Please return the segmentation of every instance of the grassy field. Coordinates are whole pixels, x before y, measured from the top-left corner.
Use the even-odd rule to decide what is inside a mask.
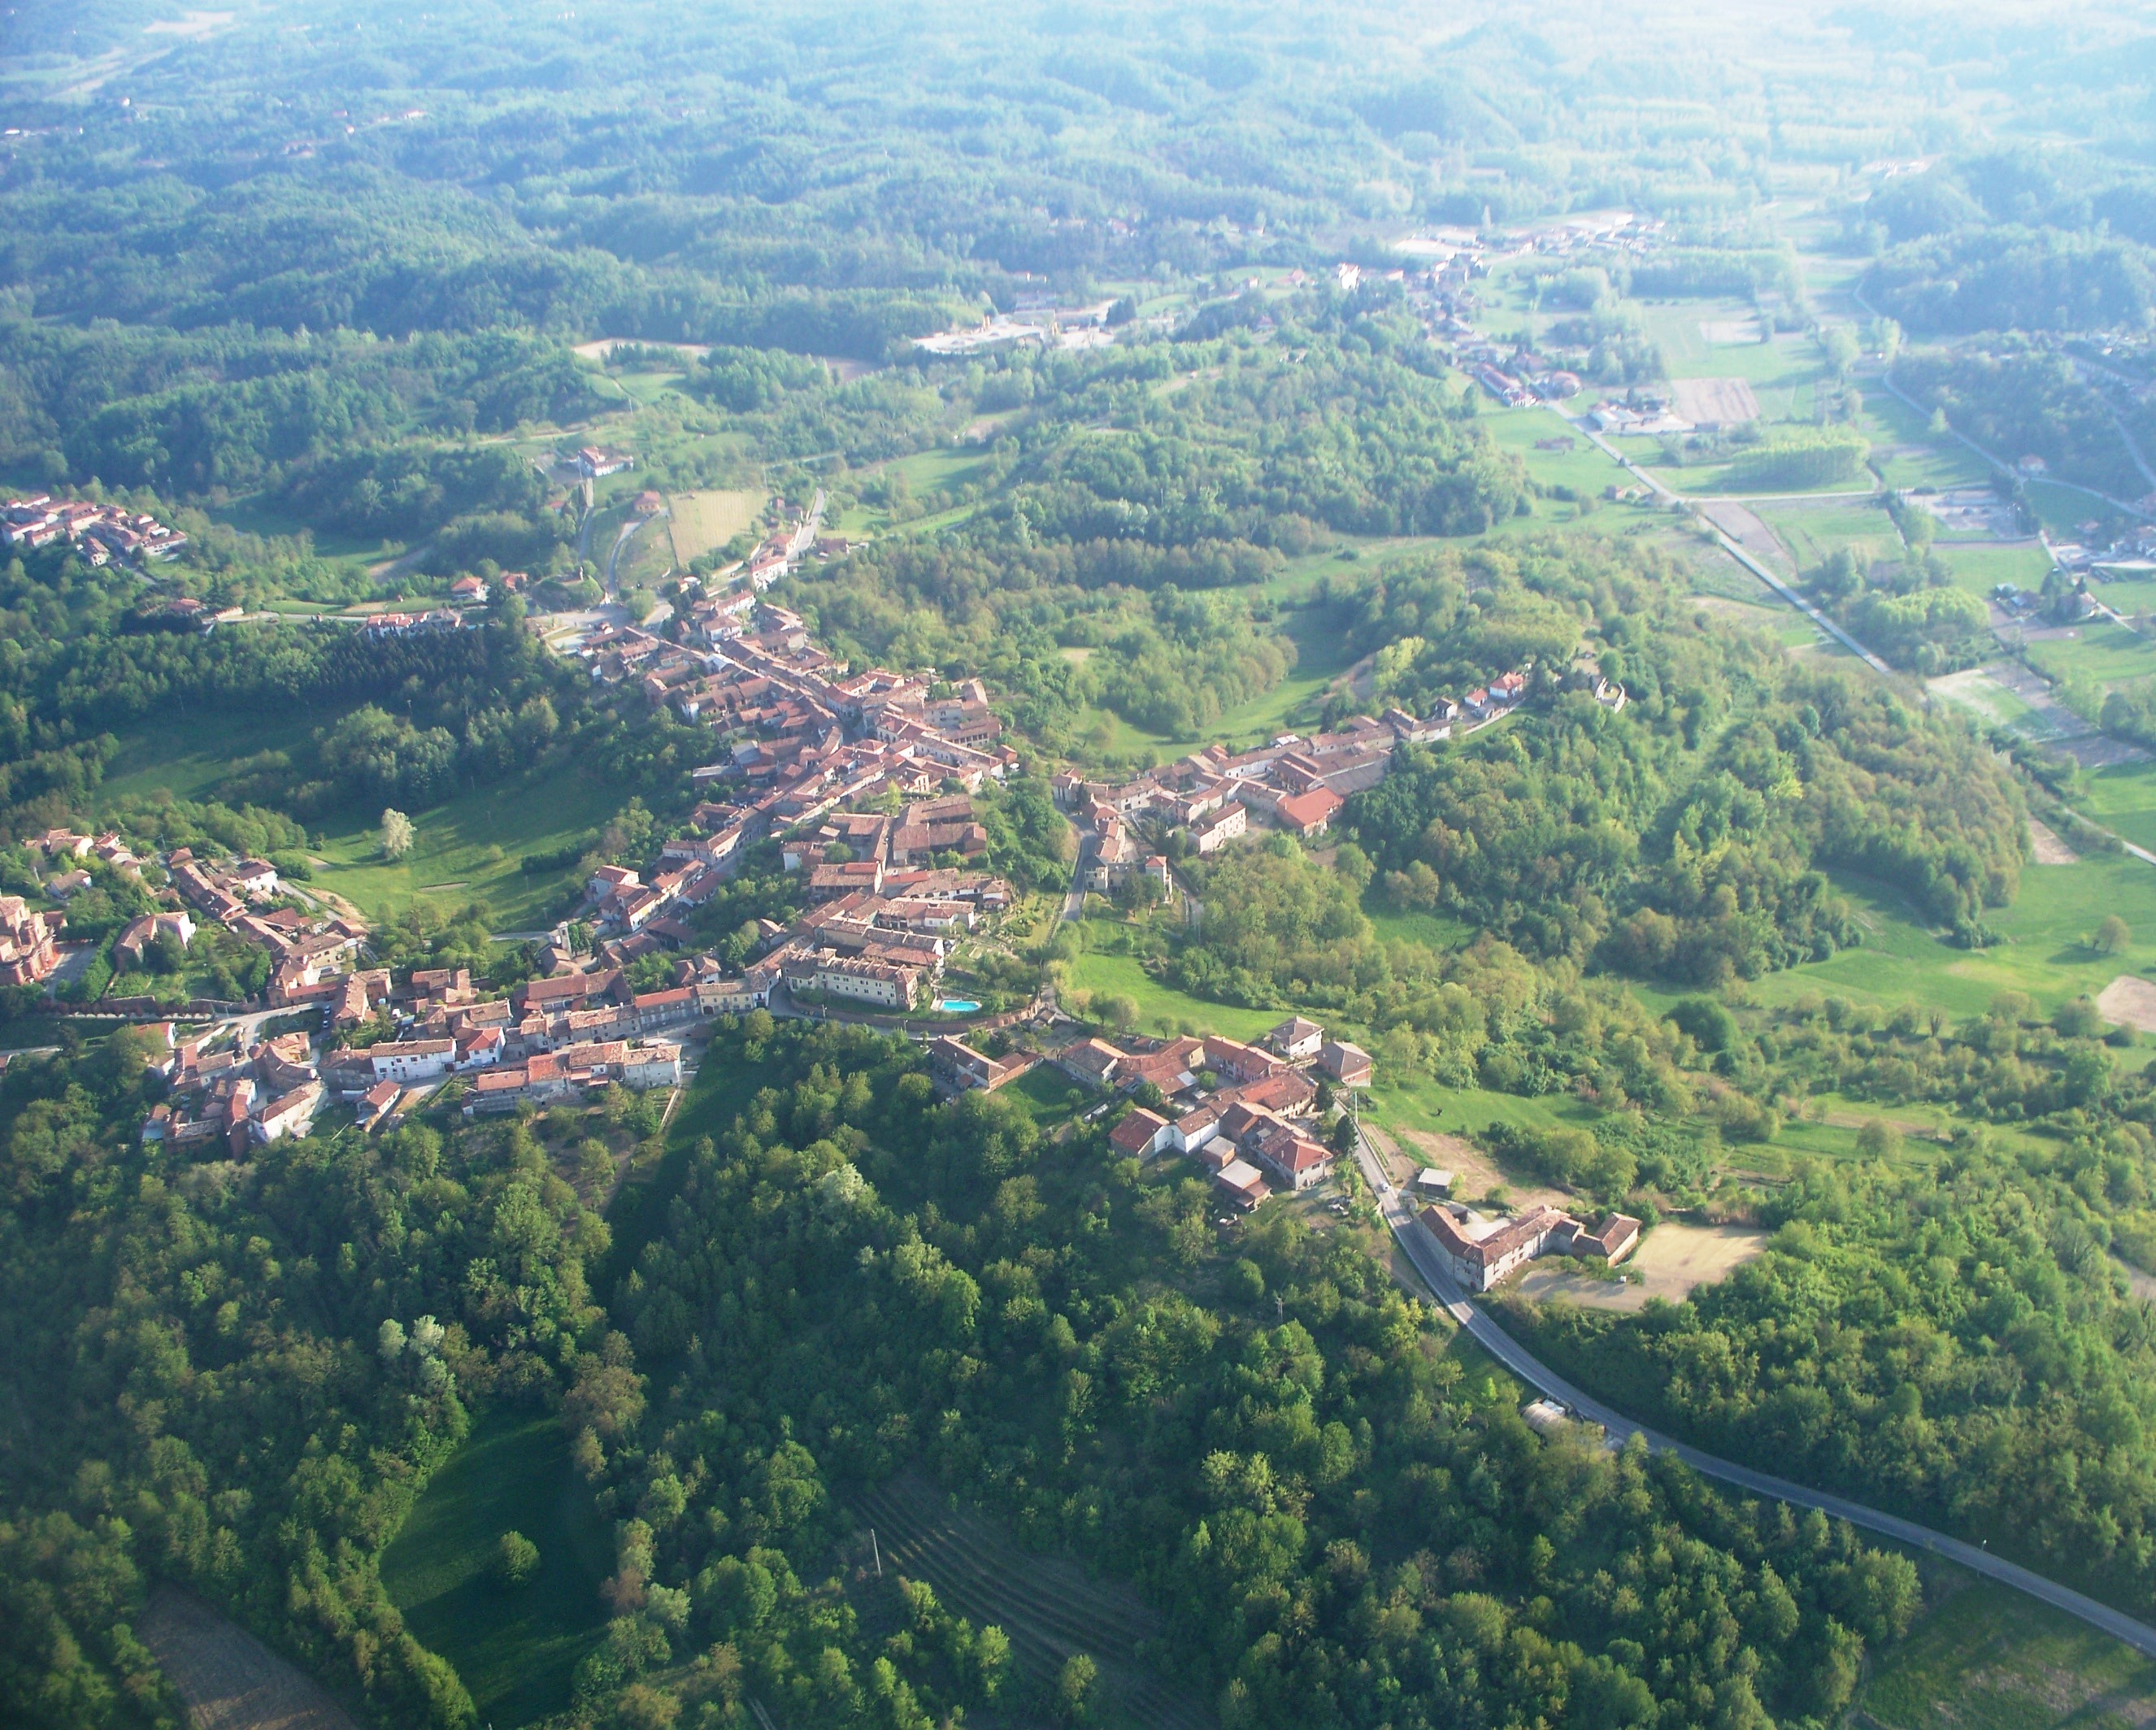
[[[1921,1620],[1901,1645],[1877,1656],[1856,1701],[1851,1721],[1889,1730],[2037,1730],[2071,1725],[2084,1730],[2120,1730],[2147,1723],[2156,1712],[2156,1663],[2072,1619],[2000,1585],[1972,1581],[1957,1570],[1932,1578],[1933,1589],[1947,1586],[1945,1599]]]
[[[1751,321],[1753,315],[1748,302],[1702,300],[1637,303],[1649,332],[1660,347],[1671,378],[1730,377],[1744,379],[1753,384],[1763,420],[1810,418],[1812,386],[1824,368],[1821,351],[1809,336],[1783,335],[1768,342],[1715,341],[1707,328]]]
[[[1955,585],[1987,598],[1999,583],[2010,583],[2021,588],[2039,588],[2052,563],[2039,542],[1996,543],[1936,543],[1935,550],[1953,572]]]
[[[1211,1003],[1177,990],[1149,977],[1136,957],[1100,952],[1090,947],[1065,965],[1070,986],[1096,994],[1128,996],[1139,1005],[1138,1029],[1148,1034],[1173,1034],[1184,1029],[1248,1040],[1264,1033],[1283,1019],[1282,1011],[1249,1009]],[[1111,927],[1107,921],[1086,920],[1079,926],[1082,938],[1090,944],[1104,941]]]
[[[1835,887],[1851,901],[1866,930],[1866,942],[1827,960],[1768,975],[1750,987],[1754,1001],[1784,1004],[1808,993],[1835,994],[1888,1008],[1907,1002],[1938,1006],[1958,1016],[1981,1012],[1999,991],[2026,991],[2045,1014],[2082,992],[2094,997],[2122,973],[2148,976],[2156,967],[2156,868],[2127,856],[2085,859],[2075,865],[2026,866],[2015,905],[1987,912],[1986,920],[2008,940],[1985,951],[1963,951],[1933,937],[1903,898],[1885,884],[1834,872]],[[2135,939],[2121,956],[2098,956],[2082,941],[2106,911],[2116,911],[2134,931]]]
[[[2156,850],[2156,763],[2126,763],[2087,772],[2084,782],[2085,793],[2076,803],[2084,814],[2136,844]]]
[[[1493,1122],[1516,1127],[1590,1126],[1598,1114],[1594,1109],[1568,1094],[1529,1097],[1493,1092],[1477,1087],[1460,1089],[1445,1086],[1428,1076],[1392,1074],[1381,1065],[1368,1101],[1372,1119],[1381,1125],[1434,1132],[1477,1137]]]
[[[1900,557],[1902,550],[1899,535],[1881,502],[1860,500],[1838,500],[1814,505],[1779,502],[1761,505],[1756,513],[1772,528],[1801,570],[1815,566],[1845,547],[1852,548],[1865,561]]]
[[[670,528],[675,555],[683,565],[723,545],[737,534],[750,529],[768,498],[761,490],[735,489],[676,493],[670,496]]]
[[[254,725],[250,720],[224,716],[194,719],[182,716],[162,721],[152,730],[121,733],[119,748],[97,792],[100,805],[128,798],[148,798],[164,790],[186,801],[208,798],[215,784],[227,775],[235,757],[254,747],[250,737]],[[339,711],[326,711],[307,726],[334,723]]]
[[[1872,465],[1888,486],[1902,489],[1927,485],[1940,488],[1985,485],[1991,471],[1979,456],[1953,438],[1936,439],[1929,431],[1927,418],[1874,381],[1861,388],[1864,405],[1859,428],[1873,444]]]
[[[1315,721],[1325,690],[1351,665],[1351,657],[1332,608],[1305,607],[1289,611],[1280,621],[1281,631],[1296,644],[1298,657],[1296,666],[1278,686],[1226,711],[1204,732],[1207,740],[1265,740],[1285,730]]]
[[[1475,421],[1500,449],[1519,454],[1534,480],[1547,485],[1565,485],[1586,495],[1599,495],[1607,485],[1630,484],[1629,476],[1582,434],[1572,431],[1555,412],[1536,408],[1485,409]],[[1537,441],[1569,438],[1575,448],[1557,451],[1536,449]]]
[[[581,775],[534,771],[411,815],[417,835],[412,852],[394,862],[381,856],[376,817],[349,814],[329,826],[316,874],[318,885],[354,902],[372,917],[391,916],[417,901],[429,901],[446,911],[476,900],[489,905],[498,928],[519,930],[548,910],[573,875],[574,865],[527,875],[519,866],[522,855],[556,851],[603,824],[619,807],[618,790]]]
[[[2107,687],[2156,675],[2156,641],[2107,621],[2093,621],[2078,628],[2075,636],[2029,642],[2025,655],[2030,665],[2055,681],[2075,675],[2093,680]]]
[[[416,1638],[452,1663],[473,1697],[480,1720],[504,1730],[565,1707],[572,1670],[604,1630],[606,1610],[597,1589],[611,1562],[608,1534],[569,1463],[567,1440],[553,1417],[499,1409],[481,1419],[461,1448],[433,1480],[382,1559],[382,1579]],[[501,1535],[518,1530],[540,1550],[540,1572],[527,1585],[512,1590],[498,1585],[487,1570]]]

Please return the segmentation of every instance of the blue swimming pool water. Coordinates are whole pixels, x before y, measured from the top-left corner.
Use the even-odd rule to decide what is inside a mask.
[[[964,999],[946,999],[939,1002],[936,1006],[939,1010],[953,1013],[968,1014],[978,1011],[981,1006],[978,1002]]]

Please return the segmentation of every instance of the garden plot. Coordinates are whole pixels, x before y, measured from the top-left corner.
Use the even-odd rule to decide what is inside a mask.
[[[1758,419],[1761,411],[1751,383],[1743,378],[1707,377],[1676,379],[1670,384],[1679,416],[1697,424],[1731,426]]]

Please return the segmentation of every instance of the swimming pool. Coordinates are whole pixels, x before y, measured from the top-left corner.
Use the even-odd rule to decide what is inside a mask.
[[[958,998],[940,1000],[935,1006],[939,1011],[959,1014],[970,1014],[978,1011],[981,1006],[978,1001]]]

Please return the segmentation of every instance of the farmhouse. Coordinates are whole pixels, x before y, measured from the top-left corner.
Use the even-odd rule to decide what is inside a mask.
[[[1445,1206],[1426,1207],[1419,1217],[1453,1276],[1471,1291],[1488,1291],[1520,1265],[1545,1253],[1603,1257],[1614,1263],[1630,1255],[1639,1241],[1640,1221],[1626,1215],[1612,1214],[1592,1233],[1572,1216],[1546,1204],[1539,1204],[1518,1216],[1479,1230],[1468,1227]]]

